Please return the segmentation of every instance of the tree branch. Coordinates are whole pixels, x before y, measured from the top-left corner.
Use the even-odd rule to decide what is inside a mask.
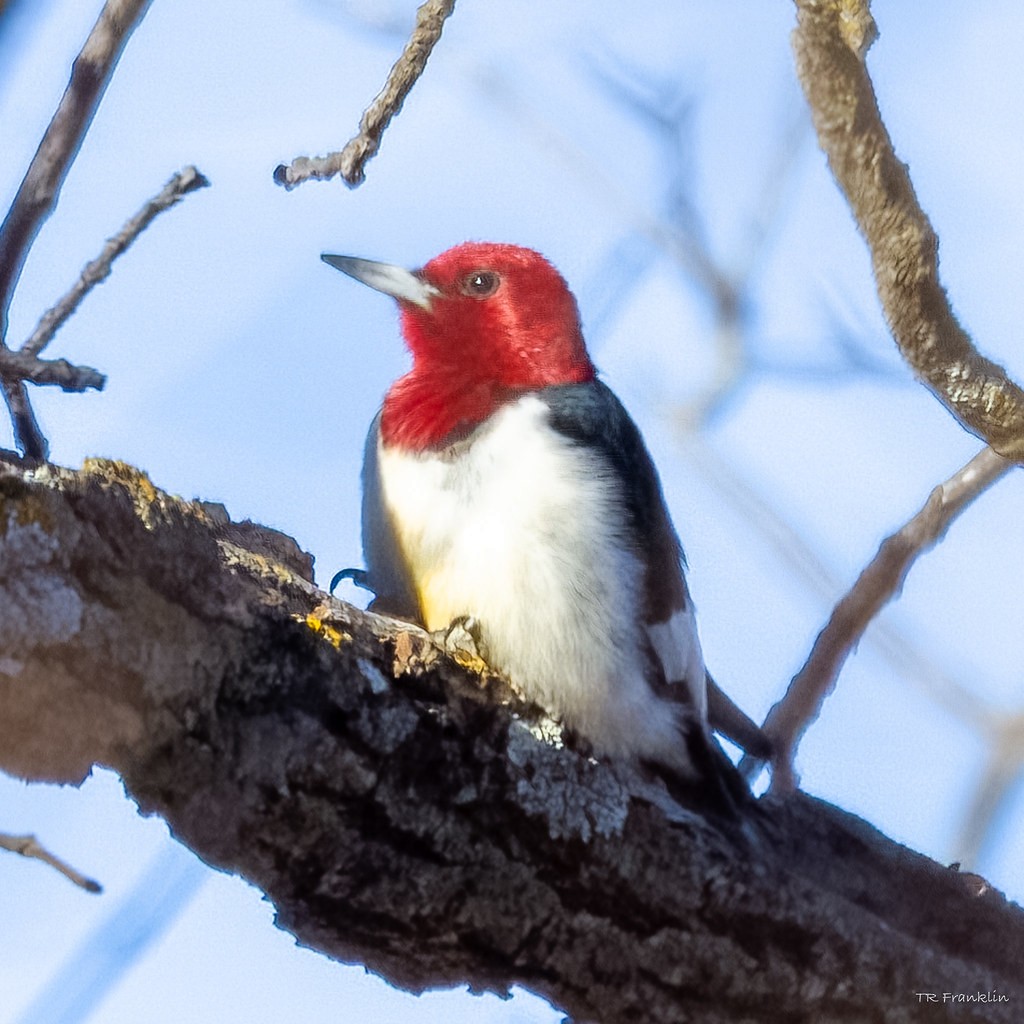
[[[290,190],[308,179],[327,180],[339,174],[351,188],[360,185],[365,178],[365,165],[377,152],[384,132],[394,116],[398,114],[411,89],[422,74],[433,49],[440,38],[445,21],[454,9],[455,0],[426,0],[417,11],[416,25],[400,57],[392,68],[384,87],[363,114],[357,135],[348,142],[342,151],[315,158],[297,157],[288,165],[279,165],[274,172],[274,181]]]
[[[1024,461],[1024,393],[999,365],[981,356],[954,316],[938,276],[938,238],[918,202],[905,165],[898,160],[881,118],[864,58],[877,33],[867,0],[796,0],[799,25],[792,36],[797,68],[823,151],[870,248],[878,292],[888,324],[904,357],[920,378],[964,426],[1009,460]]]
[[[23,777],[77,782],[97,761],[115,767],[145,811],[165,815],[176,835],[210,863],[238,872],[260,886],[276,904],[279,923],[310,947],[366,966],[407,989],[464,983],[501,992],[522,983],[582,1020],[717,1023],[754,1018],[768,1005],[779,1020],[1016,1022],[1024,997],[1024,913],[997,894],[894,844],[857,819],[806,797],[762,801],[742,824],[717,822],[670,798],[661,781],[625,767],[595,762],[557,742],[558,729],[516,700],[499,678],[473,676],[442,655],[421,630],[326,600],[310,583],[310,563],[288,538],[257,526],[231,523],[221,508],[171,499],[130,466],[96,461],[77,473],[49,466],[27,473],[17,461],[0,464],[0,708],[0,767]],[[921,1005],[915,991],[997,992],[1007,1003]]]
[[[847,594],[837,603],[825,627],[821,630],[803,667],[793,679],[783,699],[772,707],[762,727],[774,746],[772,788],[780,792],[791,792],[797,784],[794,762],[797,747],[808,726],[817,719],[826,698],[832,693],[843,665],[881,609],[900,592],[908,572],[917,558],[941,539],[951,523],[970,502],[1009,471],[1014,465],[988,447],[932,492],[924,506],[899,531],[888,537]],[[752,774],[759,765],[758,759],[747,756],[740,763],[741,772]]]
[[[108,240],[97,257],[85,265],[78,279],[69,291],[50,309],[45,313],[31,335],[22,346],[22,352],[35,356],[50,342],[57,331],[75,311],[90,290],[109,276],[113,261],[124,253],[158,215],[174,206],[188,193],[209,185],[209,181],[192,165],[172,176],[159,193],[146,202],[140,210],[125,223],[117,234]]]
[[[39,229],[55,207],[61,186],[94,115],[125,44],[147,9],[150,0],[108,0],[73,66],[69,84],[39,146],[0,230],[0,344],[6,335],[7,311],[25,259]]]

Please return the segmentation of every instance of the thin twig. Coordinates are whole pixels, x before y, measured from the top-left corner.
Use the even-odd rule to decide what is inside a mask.
[[[298,157],[288,165],[279,165],[274,172],[274,181],[290,189],[309,179],[326,180],[339,174],[350,187],[357,187],[365,179],[365,165],[377,152],[384,132],[392,119],[400,110],[411,89],[423,72],[430,54],[440,37],[445,21],[453,11],[455,0],[427,0],[418,8],[415,28],[401,56],[392,68],[384,87],[363,114],[358,134],[348,142],[342,151],[315,158]]]
[[[44,848],[33,835],[14,836],[0,833],[0,848],[27,857],[37,859],[51,866],[80,888],[92,893],[102,893],[102,886],[94,880],[88,878]]]
[[[991,449],[985,449],[944,483],[934,489],[922,509],[897,532],[886,539],[848,593],[836,605],[829,620],[816,639],[808,659],[792,681],[783,699],[770,710],[763,727],[774,746],[772,790],[790,792],[797,784],[794,762],[796,749],[807,727],[818,717],[825,700],[833,690],[841,668],[880,609],[898,594],[913,562],[943,537],[951,522],[975,498],[1014,466]],[[752,775],[759,765],[756,759],[744,758],[740,769]]]
[[[821,146],[871,251],[877,288],[886,319],[903,356],[919,377],[968,430],[980,437],[1004,457],[1024,462],[1024,391],[1010,379],[1002,367],[980,355],[954,315],[938,278],[938,240],[917,199],[905,165],[897,158],[882,119],[865,62],[866,51],[878,34],[866,0],[796,0],[799,24],[792,37],[798,74],[811,110]]]
[[[0,342],[6,334],[7,314],[12,295],[28,252],[42,224],[54,209],[62,184],[101,99],[125,43],[147,9],[151,0],[108,0],[73,66],[69,84],[36,152],[0,230]]]
[[[56,332],[74,312],[89,291],[109,276],[113,261],[124,252],[158,215],[176,204],[188,193],[209,185],[209,181],[192,165],[174,175],[157,195],[152,198],[132,217],[126,222],[118,233],[107,241],[98,257],[86,264],[74,285],[56,304],[43,315],[32,334],[22,346],[22,353],[37,355],[52,339]]]

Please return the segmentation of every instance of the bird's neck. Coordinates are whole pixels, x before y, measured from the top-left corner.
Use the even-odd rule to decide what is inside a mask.
[[[384,444],[414,451],[422,451],[441,446],[469,432],[489,417],[503,405],[517,397],[524,389],[512,388],[487,380],[467,381],[455,371],[426,373],[415,369],[394,383],[385,396],[381,419],[381,434]]]

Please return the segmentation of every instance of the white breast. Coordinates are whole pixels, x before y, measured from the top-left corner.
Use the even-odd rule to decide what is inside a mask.
[[[534,396],[526,396],[500,409],[469,444],[444,453],[414,453],[378,446],[382,509],[390,516],[428,629],[442,629],[462,614],[477,618],[489,662],[512,679],[524,694],[588,738],[604,754],[649,757],[686,768],[676,705],[655,697],[645,678],[649,655],[638,613],[643,568],[625,543],[625,515],[618,484],[597,455],[551,429],[546,405]]]

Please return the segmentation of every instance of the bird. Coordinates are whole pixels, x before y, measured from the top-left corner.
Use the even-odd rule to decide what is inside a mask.
[[[401,335],[412,356],[412,369],[391,385],[367,435],[363,467],[362,536],[365,564],[358,581],[375,595],[370,608],[440,631],[468,619],[486,664],[509,679],[523,696],[557,719],[598,756],[657,766],[692,785],[733,769],[710,733],[708,708],[723,730],[764,754],[764,735],[716,686],[707,674],[686,574],[686,558],[668,512],[658,473],[640,431],[616,395],[600,378],[586,347],[576,298],[555,266],[533,249],[507,243],[465,242],[448,249],[415,271],[359,257],[323,253],[323,262],[398,302]]]

